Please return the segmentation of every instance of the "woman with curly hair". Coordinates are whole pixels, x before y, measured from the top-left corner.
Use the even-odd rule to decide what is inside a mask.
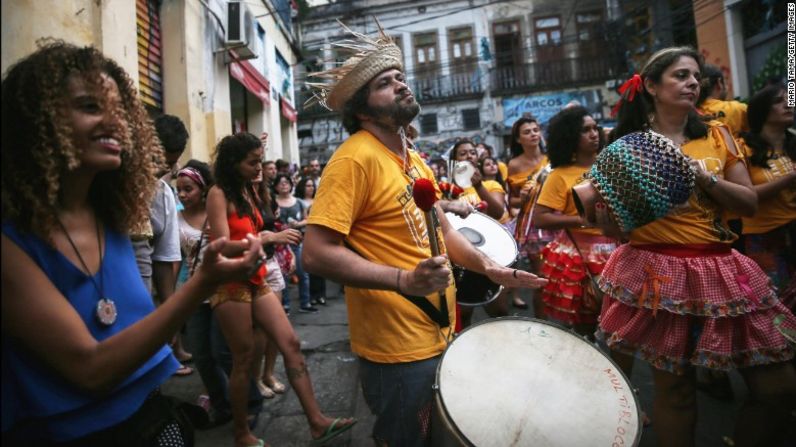
[[[785,86],[780,84],[766,87],[755,94],[749,101],[749,132],[744,133],[741,142],[749,159],[749,169],[752,183],[760,201],[758,211],[753,217],[743,217],[743,231],[745,235],[745,254],[757,262],[770,278],[791,310],[796,309],[796,296],[783,297],[784,290],[792,290],[796,281],[796,136],[787,130],[794,124],[794,107],[787,107]]]
[[[207,246],[203,265],[185,285],[156,310],[140,276],[129,237],[130,230],[146,223],[155,183],[151,181],[164,154],[132,81],[120,66],[93,48],[79,48],[59,41],[45,42],[37,51],[13,65],[2,82],[2,292],[3,372],[2,415],[3,441],[13,445],[145,445],[172,446],[191,445],[193,432],[179,411],[157,390],[179,366],[167,343],[199,305],[221,282],[244,276],[262,254],[258,238],[248,236],[245,244],[246,256],[231,261],[218,256],[226,243],[223,238]]]
[[[541,261],[539,255],[541,250],[552,238],[552,233],[532,227],[531,215],[540,184],[539,180],[546,174],[549,160],[542,150],[542,134],[538,121],[532,117],[522,117],[515,122],[512,127],[510,148],[512,157],[508,165],[508,175],[506,179],[509,195],[508,203],[511,216],[516,216],[514,223],[514,234],[523,260],[528,263],[528,270],[536,274],[540,273]],[[538,318],[543,318],[540,294],[534,293],[534,315]],[[529,306],[520,298],[515,296],[513,306],[525,310]]]
[[[221,286],[210,301],[232,353],[233,364],[229,384],[229,393],[234,425],[234,442],[236,446],[262,446],[264,442],[252,435],[247,419],[246,402],[255,348],[253,326],[257,325],[266,332],[269,340],[275,342],[283,356],[288,379],[298,395],[308,421],[313,439],[328,439],[351,427],[355,420],[347,418],[331,419],[321,412],[315,396],[299,341],[278,299],[265,281],[266,267],[261,265],[247,280],[229,282]],[[223,137],[217,146],[214,170],[216,185],[211,188],[208,197],[207,209],[211,240],[222,238],[230,238],[222,253],[229,257],[239,257],[246,247],[237,241],[246,233],[258,233],[264,244],[281,243],[297,244],[301,242],[301,233],[293,228],[277,233],[264,231],[263,203],[251,182],[261,175],[263,151],[262,142],[255,136],[246,132]]]
[[[629,242],[614,250],[601,275],[600,286],[604,294],[597,335],[611,348],[651,363],[655,388],[654,417],[660,446],[693,446],[697,415],[695,366],[724,371],[738,369],[751,393],[741,410],[735,432],[735,445],[781,445],[790,413],[796,408],[796,373],[790,361],[795,352],[771,322],[776,315],[783,314],[789,324],[796,324],[792,315],[777,298],[765,273],[750,259],[730,248],[736,236],[725,224],[727,212],[752,217],[757,209],[757,197],[743,159],[728,129],[718,122],[704,123],[693,108],[699,94],[702,58],[692,47],[670,47],[654,53],[640,72],[626,83],[614,135],[617,139],[634,132],[654,132],[667,138],[692,161],[696,185],[687,201],[660,219],[630,231]]]
[[[556,232],[555,238],[542,251],[543,266],[542,273],[550,280],[541,293],[546,316],[570,326],[582,335],[593,336],[600,307],[595,290],[594,277],[599,275],[618,242],[615,238],[604,237],[599,229],[587,228],[587,224],[578,214],[571,189],[591,167],[600,150],[600,128],[585,108],[577,106],[564,109],[550,120],[548,128],[548,154],[552,169],[541,189],[533,218],[533,225],[539,228]]]

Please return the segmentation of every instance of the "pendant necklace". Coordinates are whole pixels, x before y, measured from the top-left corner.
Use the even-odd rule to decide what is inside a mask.
[[[103,251],[100,234],[99,223],[95,220],[100,260],[99,274],[100,278],[100,282],[98,285],[95,279],[91,274],[89,269],[76,246],[65,227],[58,217],[56,218],[61,228],[75,252],[81,264],[98,294],[99,298],[96,307],[95,315],[98,321],[104,326],[110,326],[115,323],[117,316],[117,310],[114,301],[104,296]]]

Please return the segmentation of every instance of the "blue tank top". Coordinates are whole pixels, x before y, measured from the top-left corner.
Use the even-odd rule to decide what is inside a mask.
[[[97,398],[69,383],[33,356],[18,346],[8,336],[2,338],[2,431],[6,432],[12,428],[31,427],[29,435],[24,428],[20,434],[30,440],[66,441],[84,436],[122,422],[136,412],[149,394],[168,379],[179,366],[167,344],[106,396]],[[142,281],[129,238],[106,227],[105,248],[101,269],[104,276],[104,294],[115,302],[118,312],[117,321],[110,327],[103,326],[94,318],[98,296],[90,277],[59,252],[33,234],[20,232],[12,223],[4,222],[2,228],[4,234],[26,252],[79,314],[92,335],[99,341],[110,337],[143,318],[154,310],[153,302]],[[99,271],[95,279],[99,282]]]

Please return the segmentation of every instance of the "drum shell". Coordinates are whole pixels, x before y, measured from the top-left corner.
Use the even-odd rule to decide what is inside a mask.
[[[504,288],[493,282],[486,276],[464,269],[457,269],[458,271],[455,277],[457,294],[456,295],[457,302],[461,305],[466,306],[479,306],[488,304],[496,299]]]
[[[474,247],[498,264],[507,267],[515,265],[520,254],[513,236],[502,224],[481,212],[473,212],[468,217],[463,219],[451,213],[445,213],[453,229],[464,234]],[[464,306],[480,306],[485,305],[496,299],[503,288],[485,276],[459,267],[455,267],[455,278],[457,291],[457,302]]]
[[[522,317],[507,317],[483,321],[465,330],[447,348],[438,366],[435,384],[435,407],[432,413],[432,446],[471,446],[486,447],[510,445],[528,445],[553,447],[618,445],[637,446],[641,437],[640,412],[637,399],[627,379],[608,356],[576,334],[556,324]],[[554,394],[554,390],[561,390],[562,384],[575,386],[578,399],[572,404],[569,396]],[[515,368],[517,362],[522,363],[534,355],[544,361],[532,369]],[[493,343],[495,334],[500,335],[510,330],[512,338],[506,342]],[[514,382],[514,386],[494,392],[500,381]],[[576,349],[560,349],[559,341],[565,341]],[[473,341],[481,345],[476,351],[469,345],[456,345]],[[624,423],[616,422],[614,411],[621,412]],[[584,373],[580,375],[573,374],[573,366]],[[512,347],[520,347],[525,352],[512,352]],[[564,366],[569,369],[561,371],[549,368]],[[484,383],[480,390],[475,383]],[[600,399],[592,399],[596,392]]]

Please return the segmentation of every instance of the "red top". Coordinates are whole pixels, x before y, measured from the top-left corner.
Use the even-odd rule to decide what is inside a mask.
[[[247,234],[252,234],[257,235],[264,225],[262,217],[259,212],[255,210],[254,213],[255,219],[253,220],[250,216],[246,215],[239,216],[237,212],[231,213],[227,215],[229,230],[229,239],[234,241],[245,239]],[[249,278],[249,283],[260,286],[265,283],[264,279],[266,275],[266,267],[264,263],[253,276]]]

